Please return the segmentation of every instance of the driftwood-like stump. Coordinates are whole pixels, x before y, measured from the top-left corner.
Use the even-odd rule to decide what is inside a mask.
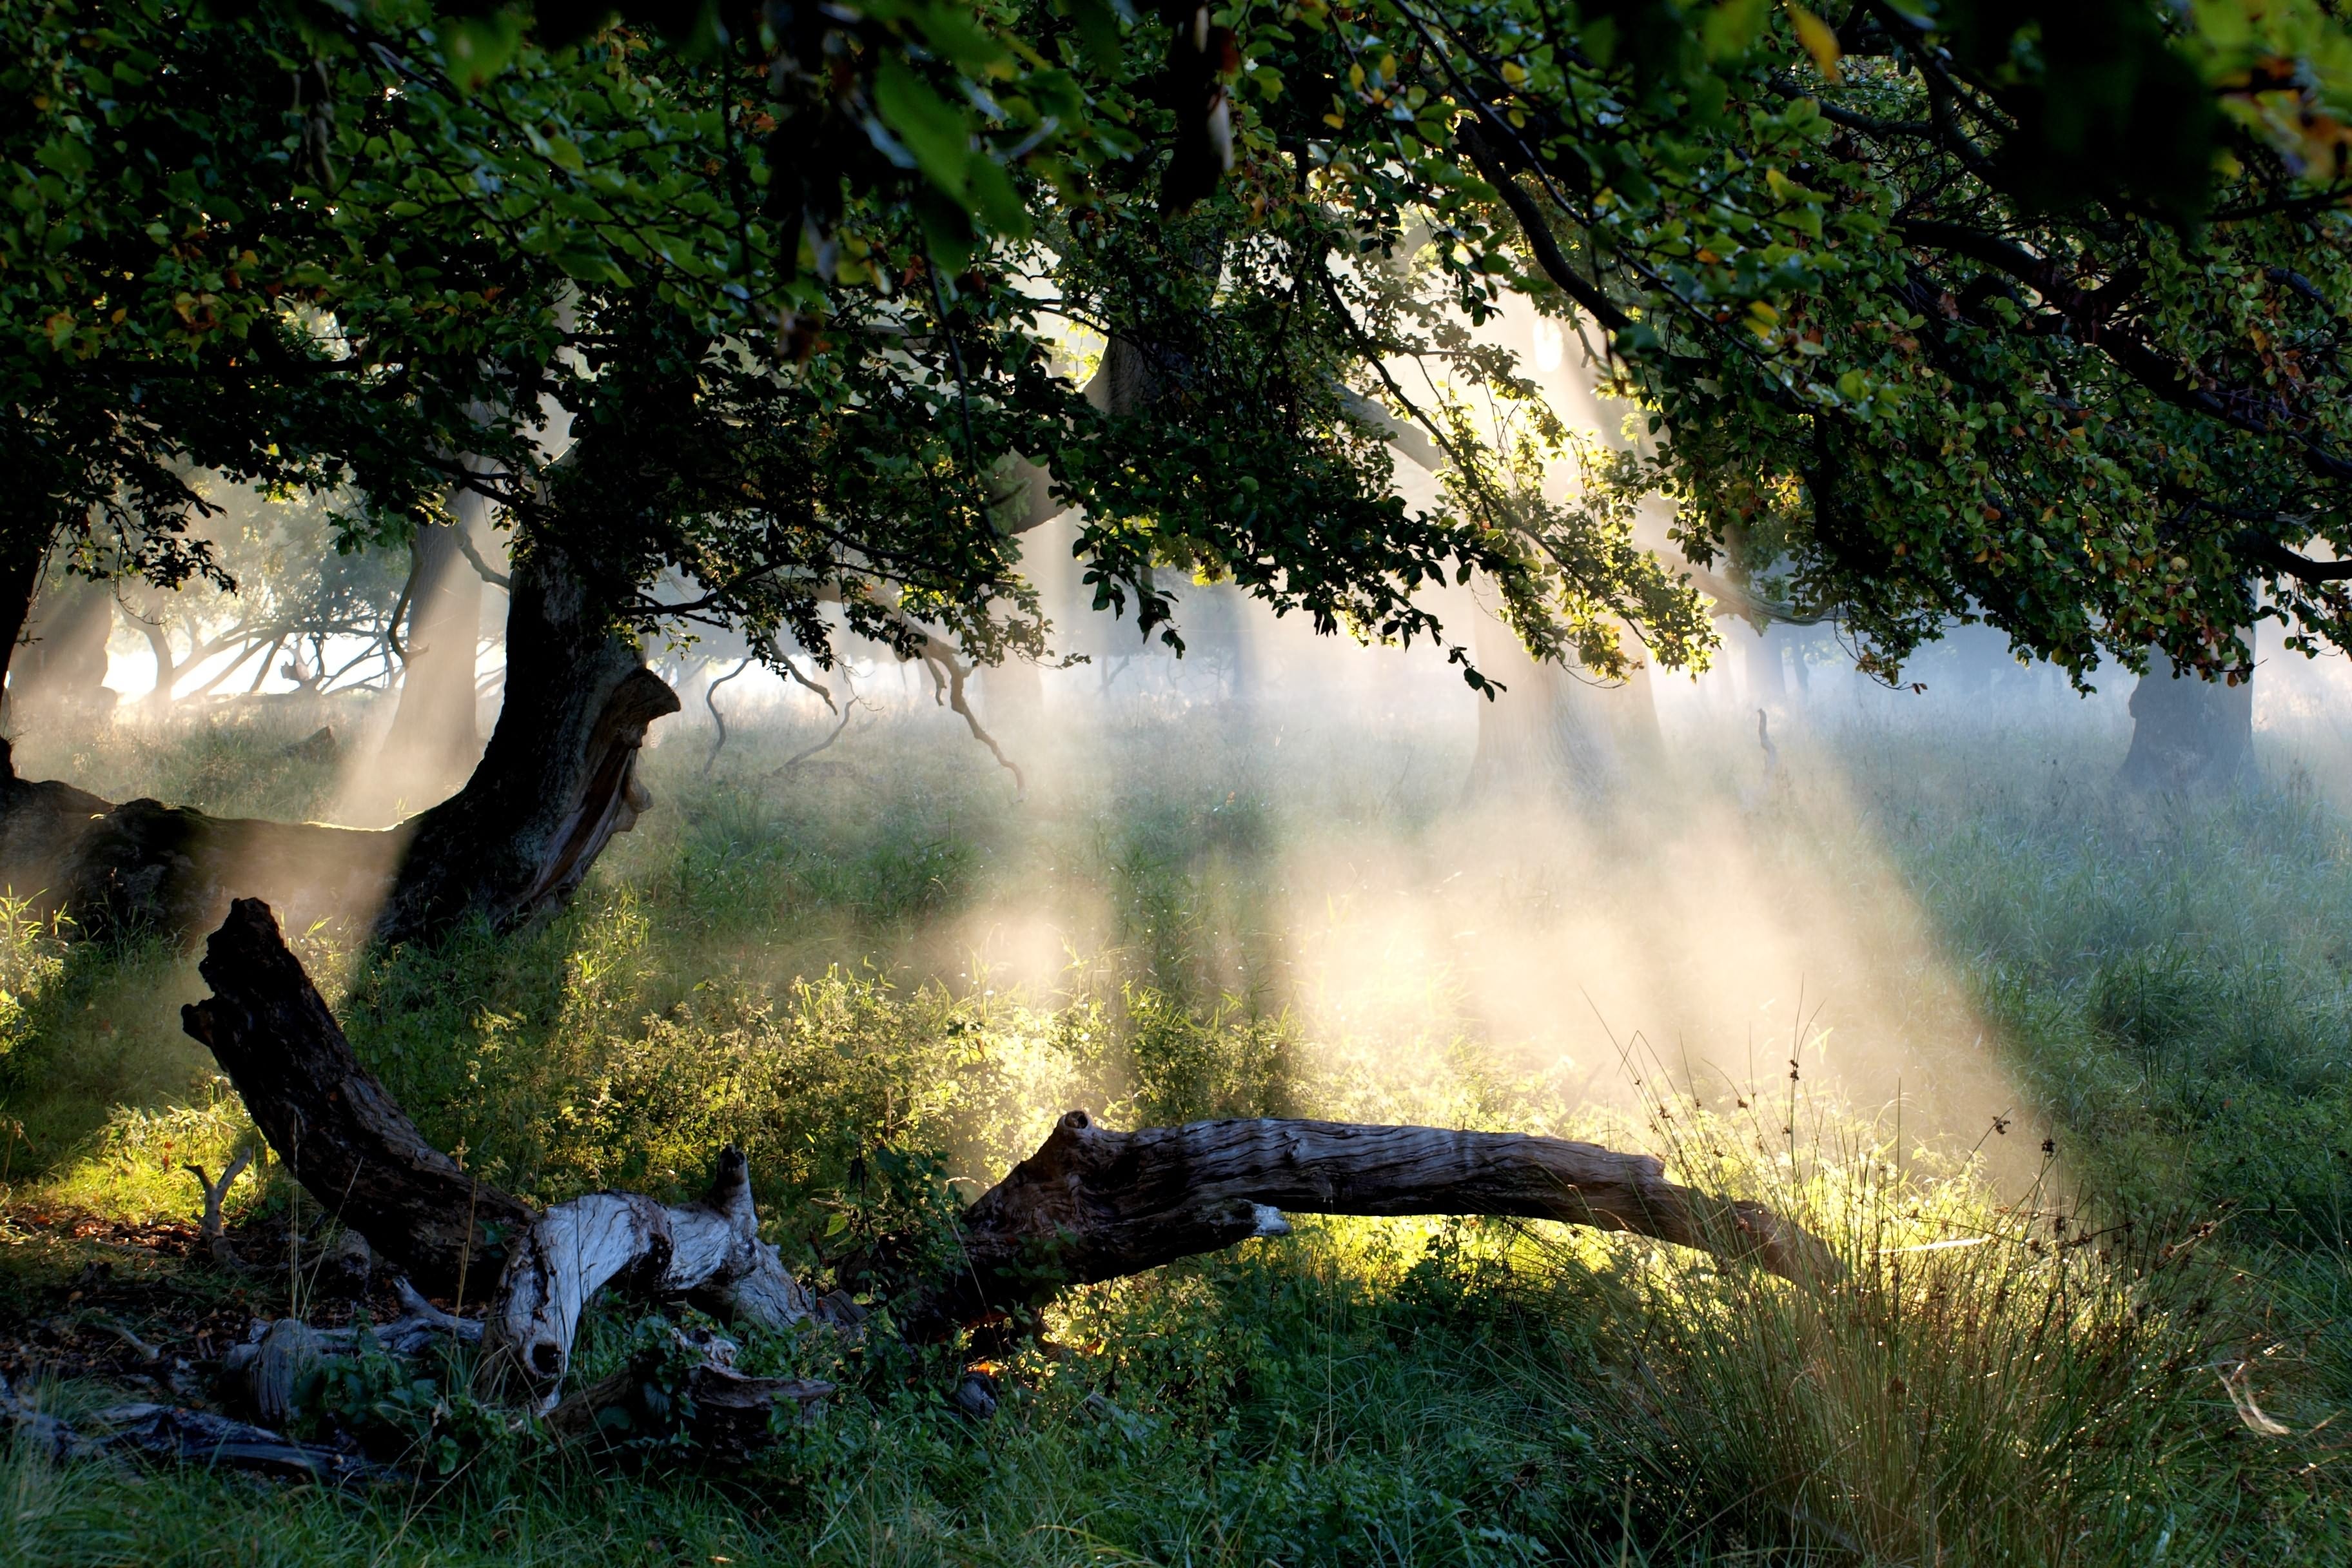
[[[1804,1284],[1834,1279],[1842,1271],[1820,1241],[1763,1206],[1671,1184],[1656,1158],[1553,1137],[1297,1120],[1216,1121],[1118,1133],[1070,1111],[1039,1149],[964,1212],[949,1261],[924,1267],[918,1237],[882,1245],[873,1257],[900,1331],[930,1340],[1036,1305],[1067,1285],[1117,1278],[1287,1229],[1283,1212],[1363,1215],[1489,1215],[1550,1220],[1634,1233],[1752,1264]],[[723,1151],[712,1190],[702,1203],[670,1206],[636,1194],[596,1193],[537,1214],[515,1197],[474,1181],[427,1142],[357,1060],[262,903],[243,899],[212,939],[202,971],[216,995],[184,1011],[189,1033],[214,1048],[266,1135],[316,1200],[428,1288],[450,1288],[465,1271],[491,1304],[482,1337],[488,1376],[547,1410],[561,1395],[582,1310],[602,1289],[692,1301],[724,1318],[776,1329],[804,1321],[818,1310],[758,1233],[747,1164],[739,1150]],[[753,1397],[727,1384],[730,1400]]]
[[[272,1148],[322,1205],[428,1292],[455,1293],[462,1281],[485,1296],[498,1277],[509,1239],[527,1228],[535,1215],[520,1199],[470,1178],[447,1154],[429,1143],[376,1079],[358,1063],[336,1021],[282,939],[267,904],[241,898],[209,940],[200,972],[215,991],[211,999],[182,1009],[185,1031],[212,1050]]]
[[[760,1239],[745,1156],[732,1146],[722,1151],[713,1188],[701,1204],[667,1207],[637,1194],[597,1193],[552,1207],[529,1229],[509,1258],[490,1310],[484,1340],[492,1379],[517,1380],[543,1404],[554,1401],[569,1366],[572,1346],[585,1303],[609,1284],[654,1299],[685,1299],[723,1321],[740,1321],[771,1330],[786,1328],[811,1316],[811,1299],[782,1266],[776,1247]]]

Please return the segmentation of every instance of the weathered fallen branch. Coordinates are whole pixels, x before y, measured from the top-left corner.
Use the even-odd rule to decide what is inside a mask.
[[[426,1141],[373,1077],[360,1066],[332,1016],[281,937],[267,904],[239,899],[210,941],[199,971],[215,990],[211,999],[182,1009],[185,1031],[212,1050],[272,1148],[320,1204],[426,1290],[454,1294],[467,1286],[485,1296],[497,1279],[508,1238],[523,1233],[536,1217],[529,1206],[501,1190],[478,1182]]]
[[[98,1412],[83,1426],[70,1425],[12,1394],[5,1379],[0,1379],[0,1430],[10,1430],[54,1459],[61,1461],[125,1452],[288,1479],[341,1482],[382,1479],[392,1473],[358,1457],[333,1449],[290,1441],[279,1433],[201,1411],[149,1403],[121,1405]],[[102,1429],[92,1435],[89,1425]]]
[[[1283,1211],[1361,1215],[1474,1214],[1552,1220],[1638,1234],[1759,1266],[1803,1284],[1835,1279],[1841,1269],[1818,1240],[1761,1205],[1673,1184],[1655,1157],[1535,1135],[1274,1119],[1208,1121],[1121,1133],[1071,1111],[1038,1150],[962,1214],[950,1259],[931,1265],[915,1237],[877,1247],[872,1260],[902,1332],[927,1339],[1021,1311],[1069,1285],[1117,1278],[1287,1229]],[[692,1301],[724,1318],[779,1328],[823,1313],[758,1233],[746,1163],[738,1150],[723,1151],[714,1186],[702,1203],[671,1206],[635,1194],[596,1193],[537,1214],[515,1197],[473,1181],[425,1140],[362,1068],[261,903],[244,900],[213,937],[202,970],[216,994],[184,1010],[188,1031],[215,1050],[266,1135],[316,1200],[429,1288],[452,1289],[468,1275],[492,1301],[482,1340],[491,1377],[548,1409],[560,1394],[583,1309],[603,1289]]]
[[[686,1300],[724,1321],[743,1321],[768,1329],[782,1329],[810,1318],[813,1302],[782,1265],[775,1247],[760,1239],[745,1157],[732,1146],[722,1152],[712,1190],[701,1204],[667,1207],[639,1194],[600,1193],[555,1205],[533,1225],[508,1258],[484,1334],[490,1377],[515,1380],[543,1402],[552,1401],[564,1378],[581,1313],[598,1290],[615,1284],[641,1297]]]
[[[1064,1116],[1041,1148],[963,1212],[958,1232],[958,1268],[904,1298],[896,1310],[908,1331],[925,1335],[1044,1300],[1063,1287],[1137,1274],[1170,1260],[1288,1231],[1282,1212],[1375,1216],[1470,1214],[1545,1219],[1638,1234],[1742,1260],[1801,1282],[1835,1279],[1841,1269],[1819,1241],[1759,1204],[1715,1196],[1667,1182],[1658,1159],[1564,1139],[1522,1134],[1276,1119],[1223,1120],[1122,1133],[1099,1127],[1081,1110]]]
[[[226,1237],[224,1205],[227,1192],[252,1160],[251,1149],[239,1150],[217,1179],[211,1177],[201,1164],[191,1163],[182,1167],[197,1179],[203,1193],[203,1208],[199,1232],[215,1264],[233,1268],[239,1262]]]

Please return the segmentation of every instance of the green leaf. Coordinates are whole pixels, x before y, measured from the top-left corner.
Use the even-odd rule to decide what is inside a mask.
[[[462,93],[472,94],[507,68],[522,42],[522,17],[516,10],[503,7],[448,23],[443,42],[443,57],[451,79]]]
[[[877,67],[873,99],[883,122],[899,139],[923,173],[941,190],[961,200],[966,194],[967,168],[971,159],[971,130],[963,113],[945,101],[896,54],[886,54]]]
[[[1124,26],[1134,20],[1133,13],[1125,4],[1114,5],[1111,0],[1057,0],[1055,10],[1070,19],[1087,61],[1107,76],[1117,78],[1123,65]]]

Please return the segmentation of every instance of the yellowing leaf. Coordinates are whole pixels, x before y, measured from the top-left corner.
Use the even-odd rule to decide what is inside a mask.
[[[1834,31],[1825,21],[1793,0],[1790,0],[1786,7],[1799,41],[1806,49],[1823,76],[1833,83],[1840,79],[1839,65],[1842,51]]]

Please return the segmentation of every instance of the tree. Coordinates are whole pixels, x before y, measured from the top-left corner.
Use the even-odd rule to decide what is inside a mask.
[[[1386,157],[1354,163],[1360,184],[1413,171],[1470,295],[1520,288],[1605,334],[1621,390],[1646,409],[1657,448],[1612,484],[1674,500],[1681,546],[1801,614],[1835,616],[1862,647],[1864,668],[1892,680],[1907,653],[1954,620],[1984,619],[2084,680],[2103,656],[2137,669],[2152,657],[2231,686],[2252,673],[2244,626],[2276,618],[2297,649],[2345,636],[2342,372],[2335,354],[2348,295],[2334,22],[2318,8],[2200,8],[2191,23],[2129,3],[2056,10],[1948,5],[1928,20],[1881,3],[1852,6],[1840,35],[1801,12],[1784,24],[1759,7],[1620,7],[1566,36],[1519,5],[1424,8],[1406,3],[1358,13],[1356,26],[1388,51],[1337,97],[1334,120],[1375,119]],[[1484,184],[1448,204],[1466,161]]]
[[[188,464],[351,496],[350,537],[401,544],[470,490],[511,529],[519,639],[500,734],[466,790],[404,831],[409,856],[383,930],[420,935],[470,912],[512,919],[569,886],[633,807],[628,752],[657,711],[635,645],[652,628],[715,624],[829,658],[828,613],[907,652],[944,637],[981,663],[1044,646],[1010,517],[1032,510],[1015,455],[1082,517],[1076,547],[1095,599],[1166,637],[1187,574],[1373,637],[1442,637],[1420,590],[1481,573],[1531,654],[1620,678],[1635,645],[1667,665],[1706,657],[1702,596],[1632,534],[1640,500],[1667,497],[1683,553],[1788,615],[1838,617],[1882,677],[1953,617],[1981,616],[2075,673],[2154,647],[2204,676],[2242,674],[2236,628],[2273,615],[2303,642],[2337,635],[2334,323],[2345,287],[2335,201],[2333,22],[2316,10],[2206,8],[2186,24],[2128,0],[2076,9],[1950,5],[1928,21],[1875,4],[1844,16],[1845,46],[1809,12],[1654,0],[1560,18],[1527,0],[1476,5],[1267,4],[1127,27],[1099,6],[797,8],[660,34],[568,13],[442,23],[414,5],[180,16],[116,0],[91,30],[24,24],[30,95],[15,128],[16,294],[16,441],[70,427],[103,437],[48,447],[51,534],[122,540],[121,561],[169,560]],[[1560,506],[1538,482],[1566,437],[1479,325],[1507,289],[1584,324],[1659,438]],[[1108,342],[1135,394],[1098,409],[1051,369],[1061,321]],[[1443,503],[1410,510],[1391,496],[1388,433],[1415,424],[1450,465]],[[556,457],[540,437],[561,416],[578,438]]]

